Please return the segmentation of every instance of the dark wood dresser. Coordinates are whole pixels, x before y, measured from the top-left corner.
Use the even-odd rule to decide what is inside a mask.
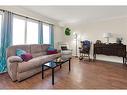
[[[112,43],[108,44],[94,44],[94,51],[93,56],[95,61],[96,57],[96,54],[101,54],[111,56],[116,56],[124,58],[123,59],[123,63],[126,64],[125,59],[126,61],[126,45],[113,43],[111,44]]]

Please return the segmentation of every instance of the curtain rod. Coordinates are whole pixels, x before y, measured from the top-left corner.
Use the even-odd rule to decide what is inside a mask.
[[[7,10],[1,9],[0,10],[1,11],[5,12],[6,11],[18,16],[24,17],[25,18],[29,18],[29,19],[37,21],[48,24],[53,25],[53,24],[39,20],[26,16],[15,13]]]

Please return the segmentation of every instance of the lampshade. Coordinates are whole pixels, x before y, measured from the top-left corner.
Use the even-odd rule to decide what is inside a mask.
[[[110,38],[111,37],[111,33],[104,33],[103,36],[105,38]]]
[[[77,39],[77,35],[78,36],[76,32],[73,32],[73,35],[74,39]]]

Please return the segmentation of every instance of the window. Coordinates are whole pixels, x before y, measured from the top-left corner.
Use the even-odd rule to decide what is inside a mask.
[[[13,45],[24,44],[25,42],[25,20],[23,19],[14,17],[13,20]]]
[[[38,23],[29,21],[27,21],[27,35],[26,39],[27,37],[26,43],[29,44],[37,44],[38,42]]]
[[[22,18],[17,16],[16,15],[13,19],[13,45],[24,44],[37,44],[38,42],[38,23],[33,21],[29,19]]]
[[[38,22],[34,20],[28,19],[18,16],[15,15],[13,18],[13,36],[12,34],[13,38],[12,36],[13,45],[26,44],[38,44],[38,40],[39,36],[38,38],[39,28],[39,22]],[[48,24],[43,23],[43,43],[46,44],[50,44],[50,25]]]
[[[50,34],[49,25],[47,24],[43,24],[43,43],[46,44],[50,44]]]

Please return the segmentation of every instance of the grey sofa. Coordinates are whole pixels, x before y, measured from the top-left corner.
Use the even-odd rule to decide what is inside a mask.
[[[39,45],[41,44],[33,44],[31,45],[17,45],[9,47],[6,52],[7,58],[7,63],[8,73],[10,76],[13,82],[14,81],[20,81],[32,76],[40,72],[41,70],[41,65],[47,62],[55,59],[61,56],[61,54],[60,53],[49,55],[47,55],[47,50],[49,45],[45,44]],[[16,49],[22,49],[29,53],[31,53],[33,57],[32,59],[26,62],[23,61],[20,57],[16,56]]]

